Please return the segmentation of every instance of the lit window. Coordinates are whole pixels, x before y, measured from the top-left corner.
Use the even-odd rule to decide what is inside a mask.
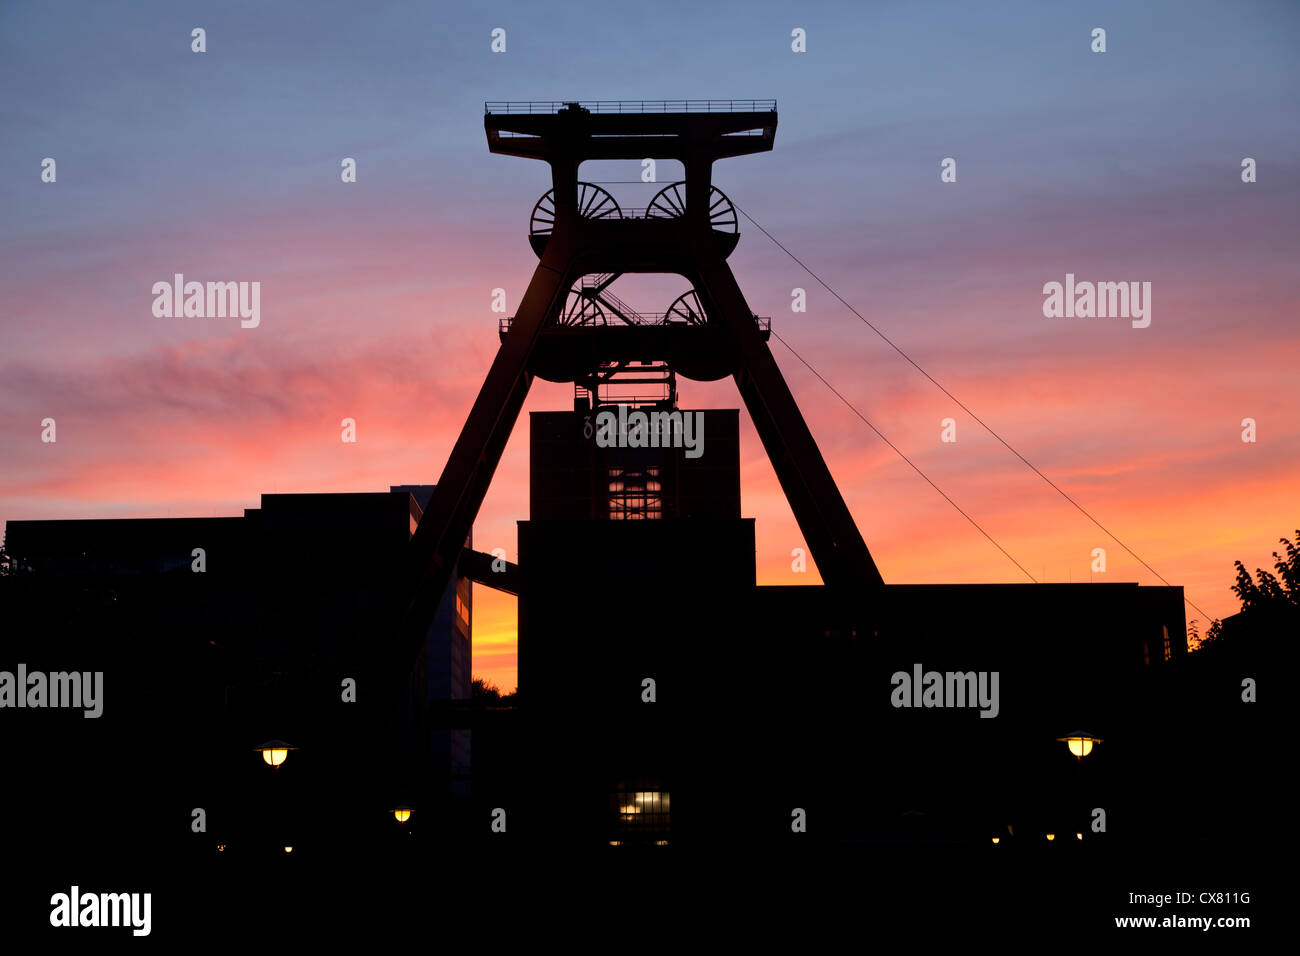
[[[614,796],[614,809],[616,814],[617,828],[621,833],[656,833],[669,830],[670,796],[667,791],[649,790],[619,789]]]
[[[467,602],[462,596],[458,586],[456,597],[456,613],[459,620],[462,624],[464,630],[468,631],[469,627],[469,607]]]
[[[612,467],[608,469],[609,515],[610,520],[642,520],[662,518],[662,487],[659,467],[655,465]]]

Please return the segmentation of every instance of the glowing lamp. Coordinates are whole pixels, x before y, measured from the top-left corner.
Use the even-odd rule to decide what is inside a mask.
[[[993,837],[992,838],[992,843],[996,845],[1000,843],[1000,837],[996,836],[995,836]]]
[[[252,749],[261,752],[265,763],[278,771],[279,766],[287,759],[288,752],[297,748],[281,740],[270,740]]]
[[[1095,744],[1101,743],[1103,739],[1084,733],[1077,733],[1056,739],[1060,742],[1065,742],[1073,755],[1080,761],[1091,753]]]
[[[405,824],[410,818],[412,811],[410,807],[403,805],[399,805],[391,811],[399,824]]]
[[[1047,833],[1045,838],[1049,841],[1054,841],[1055,837],[1055,833]]]

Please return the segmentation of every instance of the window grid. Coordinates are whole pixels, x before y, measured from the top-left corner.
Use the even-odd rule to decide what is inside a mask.
[[[670,794],[664,791],[628,790],[621,789],[615,793],[615,805],[618,822],[618,830],[622,832],[634,832],[669,829],[670,815]]]
[[[610,467],[608,471],[609,519],[614,520],[651,520],[663,518],[662,488],[659,466],[655,465]]]

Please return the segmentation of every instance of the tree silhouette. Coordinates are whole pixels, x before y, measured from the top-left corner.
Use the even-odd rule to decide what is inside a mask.
[[[1296,542],[1284,537],[1279,540],[1286,550],[1286,558],[1274,551],[1276,576],[1260,568],[1255,569],[1256,579],[1252,580],[1241,561],[1235,561],[1237,576],[1232,589],[1241,601],[1243,612],[1260,609],[1278,611],[1300,608],[1300,529],[1296,529]]]
[[[497,685],[482,678],[474,677],[472,681],[471,700],[477,704],[491,706],[506,704],[510,705],[514,703],[515,691],[508,693],[502,693]]]
[[[1235,561],[1236,577],[1232,589],[1241,603],[1241,612],[1225,627],[1222,621],[1215,620],[1196,644],[1197,648],[1221,645],[1225,634],[1231,634],[1234,642],[1295,632],[1300,623],[1300,529],[1296,529],[1296,541],[1284,538],[1279,539],[1286,553],[1273,552],[1275,574],[1258,567],[1253,578],[1240,560]],[[1189,628],[1189,637],[1195,635],[1195,620]]]

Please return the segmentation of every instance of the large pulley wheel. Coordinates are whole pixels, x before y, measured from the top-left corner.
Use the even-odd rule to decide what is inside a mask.
[[[597,185],[585,182],[578,182],[577,212],[584,218],[595,219],[622,218],[622,212],[617,202],[609,192]],[[533,210],[530,219],[530,236],[549,236],[553,230],[555,219],[555,208],[554,189],[550,189],[540,198]]]
[[[646,212],[647,218],[679,218],[685,215],[686,209],[685,182],[681,181],[670,184],[659,191],[652,200]],[[731,202],[721,190],[714,186],[710,190],[710,200],[709,215],[711,228],[716,231],[733,234],[738,234],[738,220],[735,208]]]
[[[665,324],[679,324],[702,325],[706,324],[707,318],[697,292],[693,289],[675,299],[665,315]]]

